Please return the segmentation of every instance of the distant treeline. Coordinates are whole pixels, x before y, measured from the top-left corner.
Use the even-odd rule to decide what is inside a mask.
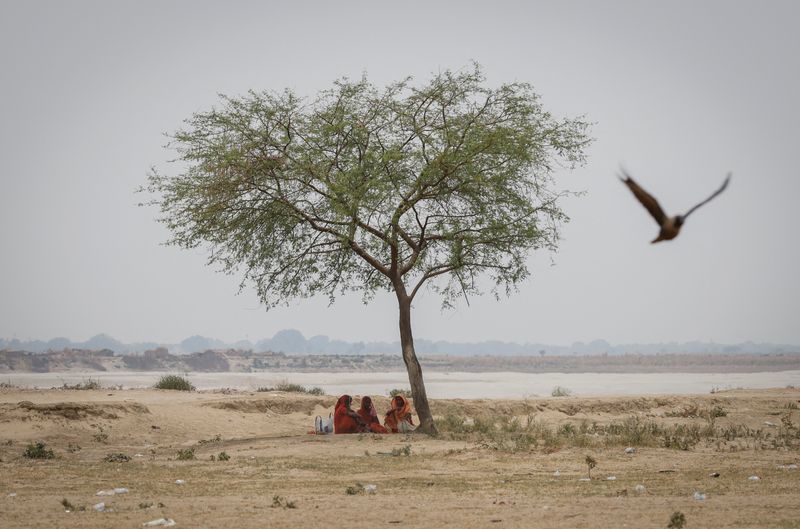
[[[38,353],[68,349],[99,350],[109,350],[119,354],[139,353],[161,347],[175,354],[185,354],[210,350],[222,350],[231,349],[264,352],[269,351],[303,355],[360,354],[392,354],[400,351],[399,342],[374,342],[333,340],[323,334],[306,339],[299,330],[281,330],[271,338],[265,338],[254,343],[246,340],[230,343],[197,335],[188,338],[176,344],[161,344],[153,342],[125,344],[106,334],[99,334],[83,342],[74,342],[66,338],[56,338],[46,341],[36,340],[0,339],[0,350],[18,350]],[[589,355],[661,354],[672,353],[705,354],[759,354],[800,352],[800,346],[779,344],[745,342],[737,344],[721,344],[697,341],[681,343],[675,342],[652,344],[630,344],[612,345],[604,340],[595,340],[588,343],[578,342],[565,346],[530,343],[522,344],[501,341],[463,342],[434,341],[416,338],[415,343],[418,354],[425,355],[478,356],[484,355],[509,356]]]
[[[400,354],[362,354],[320,355],[272,353],[255,353],[249,350],[215,350],[179,355],[170,354],[164,347],[141,353],[118,355],[109,350],[94,351],[74,349],[40,353],[0,349],[0,373],[27,372],[105,371],[109,372],[132,371],[215,372],[303,371],[308,372],[373,372],[404,371],[404,365]],[[445,372],[476,372],[505,371],[539,373],[578,373],[582,372],[609,373],[710,372],[720,373],[800,370],[800,353],[742,354],[666,354],[587,355],[469,356],[433,355],[420,357],[421,363],[426,370]]]

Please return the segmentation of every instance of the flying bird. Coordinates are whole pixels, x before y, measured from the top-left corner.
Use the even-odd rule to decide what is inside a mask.
[[[637,199],[648,211],[660,226],[659,236],[650,243],[656,243],[661,241],[674,239],[679,233],[687,217],[697,209],[710,201],[725,190],[731,178],[731,172],[727,174],[726,178],[721,187],[706,199],[688,210],[685,214],[668,217],[664,212],[656,199],[642,188],[622,169],[624,177],[620,177],[620,180],[627,185]]]

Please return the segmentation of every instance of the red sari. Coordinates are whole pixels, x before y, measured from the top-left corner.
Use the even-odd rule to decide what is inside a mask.
[[[352,398],[348,395],[343,395],[338,400],[335,407],[334,416],[334,434],[358,433],[368,431],[359,415],[350,409]]]
[[[392,400],[392,408],[386,413],[384,423],[385,427],[393,433],[399,433],[401,428],[405,431],[413,429],[400,425],[404,423],[408,426],[413,427],[412,412],[410,404],[406,398],[400,395],[396,395]]]
[[[357,412],[372,433],[388,433],[388,430],[380,424],[373,402],[369,396],[364,396],[361,400],[361,407]]]

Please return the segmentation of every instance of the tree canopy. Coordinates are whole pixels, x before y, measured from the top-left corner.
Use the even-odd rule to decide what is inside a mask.
[[[323,292],[331,298],[347,290],[361,291],[367,300],[379,289],[393,290],[393,282],[401,277],[413,297],[428,280],[446,305],[459,296],[479,293],[478,276],[488,274],[496,292],[509,291],[529,274],[525,259],[531,250],[557,248],[560,224],[568,219],[559,206],[550,178],[555,168],[583,163],[588,124],[582,119],[556,119],[544,110],[530,84],[513,82],[494,89],[485,87],[483,74],[477,66],[471,71],[438,73],[427,85],[414,86],[410,78],[381,89],[368,82],[343,79],[311,101],[291,92],[251,92],[242,98],[223,97],[223,107],[195,114],[170,142],[186,165],[179,176],[152,172],[148,180],[175,244],[188,248],[210,244],[211,260],[227,271],[242,270],[267,307]]]

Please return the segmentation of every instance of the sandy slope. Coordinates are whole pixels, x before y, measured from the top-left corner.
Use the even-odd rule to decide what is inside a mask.
[[[2,528],[33,527],[124,528],[162,517],[174,518],[180,527],[490,527],[665,527],[672,511],[684,512],[688,527],[800,527],[800,472],[778,467],[800,463],[797,445],[774,447],[763,434],[760,441],[707,439],[687,451],[642,445],[634,455],[625,455],[624,446],[565,442],[515,451],[502,449],[478,435],[406,436],[308,436],[315,415],[329,413],[336,398],[280,393],[230,393],[135,390],[70,391],[2,389],[0,393],[0,520]],[[635,416],[663,424],[703,422],[702,418],[682,417],[680,410],[723,408],[728,414],[716,420],[716,426],[741,425],[770,432],[781,429],[781,416],[800,424],[800,390],[735,391],[692,397],[547,398],[524,401],[435,401],[434,414],[473,417],[510,415],[534,418],[549,427],[594,422],[605,424]],[[56,451],[56,460],[31,460],[21,457],[26,445],[40,439]],[[378,493],[347,495],[345,490],[358,484],[376,484]],[[599,461],[590,481],[583,481],[587,453]],[[118,451],[133,457],[128,463],[105,463],[104,456]],[[98,498],[96,491],[126,486],[128,494]],[[177,450],[194,447],[197,460],[176,461]],[[88,511],[66,513],[59,502],[64,498]],[[295,504],[296,508],[272,507],[275,495]],[[208,459],[223,450],[233,458],[225,463]],[[102,501],[114,512],[94,512],[91,505]],[[708,494],[705,502],[692,499],[696,490]],[[389,399],[376,397],[379,409],[386,407]],[[412,455],[390,455],[409,446]],[[708,477],[713,470],[722,473],[719,478]],[[647,492],[634,492],[640,483]]]

